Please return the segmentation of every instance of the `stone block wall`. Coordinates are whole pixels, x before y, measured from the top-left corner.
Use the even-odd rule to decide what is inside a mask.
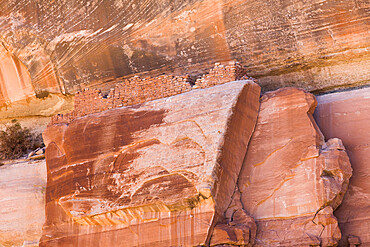
[[[110,91],[108,95],[103,95],[100,89],[89,89],[79,92],[75,95],[75,104],[74,109],[71,113],[63,114],[59,114],[52,117],[50,125],[61,123],[68,123],[77,117],[81,117],[90,114],[124,106],[128,106],[142,103],[153,100],[171,96],[187,92],[195,88],[206,88],[233,81],[243,79],[248,79],[246,72],[242,65],[234,61],[227,64],[216,63],[214,68],[193,83],[189,75],[180,76],[164,75],[153,77],[142,78],[137,76],[127,79],[118,78],[114,87]]]
[[[221,84],[232,81],[243,79],[243,77],[247,77],[246,74],[246,69],[240,64],[236,62],[230,62],[227,66],[223,65],[219,63],[216,63],[214,68],[211,69],[209,73],[204,75],[204,76],[196,81],[195,85],[199,86],[201,88],[206,88],[220,84]]]

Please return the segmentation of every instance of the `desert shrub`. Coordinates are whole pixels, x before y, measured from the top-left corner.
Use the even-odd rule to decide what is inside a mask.
[[[41,90],[41,91],[36,92],[36,97],[40,99],[44,99],[48,97],[50,93],[49,92],[45,90]]]
[[[0,159],[14,159],[19,158],[28,153],[27,152],[43,146],[43,143],[41,134],[35,134],[31,132],[29,128],[23,128],[15,119],[9,124],[7,124],[4,131],[0,131]]]

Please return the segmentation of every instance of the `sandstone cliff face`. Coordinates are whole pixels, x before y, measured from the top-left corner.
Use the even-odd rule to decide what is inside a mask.
[[[50,126],[44,133],[48,174],[48,182],[46,194],[46,218],[40,246],[190,246],[206,244],[210,241],[211,234],[215,225],[222,220],[225,212],[232,200],[232,196],[250,137],[254,128],[258,113],[260,87],[251,81],[239,81],[204,89],[195,90],[179,95],[153,101],[132,107],[114,109],[77,118],[68,124],[58,124]],[[241,236],[248,242],[254,230],[245,229]]]
[[[13,102],[29,98],[35,95],[35,93],[31,82],[31,78],[26,67],[14,56],[0,43],[0,107],[4,104]]]
[[[31,162],[24,162],[13,164],[8,164],[0,167],[0,246],[8,247],[15,246],[37,246],[42,233],[42,229],[45,219],[45,199],[46,175],[46,168],[45,161],[35,161]]]
[[[316,118],[326,137],[331,139],[325,140],[312,117],[316,102],[313,96],[301,90],[284,89],[263,95],[257,126],[254,125],[258,103],[259,88],[253,84],[234,83],[200,91],[194,90],[238,79],[237,73],[228,75],[227,67],[220,66],[203,76],[215,62],[237,60],[247,67],[243,72],[256,78],[264,91],[287,86],[298,86],[312,92],[324,92],[340,88],[369,84],[369,2],[365,0],[262,1],[230,0],[129,0],[54,1],[2,0],[0,6],[0,118],[12,118],[22,116],[47,116],[71,110],[73,96],[63,97],[60,93],[73,93],[88,88],[75,102],[81,111],[55,117],[44,135],[47,146],[48,180],[46,214],[41,246],[128,246],[169,246],[207,244],[214,246],[226,244],[268,246],[335,245],[341,237],[337,222],[343,233],[340,245],[369,244],[369,202],[368,163],[369,90],[320,97]],[[6,245],[35,243],[40,233],[41,216],[25,222],[18,220],[18,214],[28,216],[24,208],[18,208],[21,213],[9,212],[9,201],[0,201],[4,206],[5,218],[0,217],[0,244]],[[354,175],[343,203],[334,214],[347,188],[351,171],[344,145],[354,165]],[[12,176],[0,180],[2,200],[12,193],[4,185]],[[56,93],[45,99],[36,99],[35,94],[44,90]],[[122,82],[107,95],[94,89],[108,89],[116,82]],[[255,131],[246,152],[247,144],[255,126]],[[12,197],[15,206],[21,203]],[[127,108],[111,108],[134,105]],[[146,79],[164,73],[159,77]]]
[[[314,96],[301,90],[292,88],[287,88],[263,94],[256,128],[251,139],[243,166],[238,181],[238,186],[241,193],[241,201],[244,209],[256,220],[257,226],[256,246],[331,246],[336,245],[341,236],[337,221],[333,214],[333,210],[339,206],[346,191],[352,172],[348,157],[340,140],[335,138],[324,142],[324,138],[317,126],[312,116],[317,103]]]
[[[0,7],[0,38],[9,51],[25,64],[29,71],[35,90],[44,90],[73,93],[81,87],[107,81],[112,78],[138,73],[146,73],[153,74],[165,72],[188,73],[199,74],[209,69],[214,62],[233,60],[238,60],[247,66],[251,76],[258,77],[265,90],[288,85],[300,86],[309,90],[329,90],[336,87],[344,87],[369,83],[367,69],[370,65],[368,52],[369,42],[368,35],[369,3],[365,0],[354,0],[340,1],[334,0],[294,1],[286,0],[256,1],[236,0],[142,1],[111,0],[95,1],[37,1],[3,0]]]
[[[356,243],[356,238],[358,238],[357,243],[366,246],[370,246],[370,203],[370,179],[369,181],[370,171],[369,163],[370,157],[370,88],[362,89],[319,96],[317,96],[319,104],[315,113],[315,117],[318,124],[327,138],[338,137],[342,139],[350,158],[353,169],[353,175],[350,181],[349,189],[345,196],[341,205],[335,212],[335,215],[338,219],[343,236],[340,243],[341,246],[349,246],[350,242]]]

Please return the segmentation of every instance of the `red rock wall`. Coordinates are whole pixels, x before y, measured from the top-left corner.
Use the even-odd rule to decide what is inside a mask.
[[[47,151],[48,180],[46,212],[47,217],[40,246],[68,245],[81,246],[105,245],[114,246],[189,246],[202,244],[214,246],[228,244],[244,246],[336,246],[342,235],[333,212],[341,203],[348,186],[352,171],[345,149],[340,139],[334,138],[325,141],[312,116],[317,103],[315,97],[301,89],[287,88],[263,94],[256,126],[255,121],[259,94],[254,83],[243,81],[237,81],[197,90],[129,107],[123,107],[95,113],[73,119],[67,124],[59,123],[48,127],[44,134]]]
[[[341,237],[340,229],[333,212],[340,204],[347,189],[352,172],[348,157],[340,140],[331,139],[324,143],[323,137],[312,116],[317,103],[314,96],[302,90],[294,88],[285,88],[266,93],[262,96],[260,109],[257,124],[248,147],[245,160],[238,181],[238,188],[241,194],[241,200],[244,210],[256,220],[257,232],[255,246],[335,246]]]
[[[26,67],[15,57],[1,44],[0,45],[0,105],[18,101],[27,99],[35,95],[31,79]]]
[[[343,236],[339,246],[349,246],[347,240],[351,237],[359,240],[360,246],[370,246],[370,179],[370,165],[369,167],[370,156],[370,88],[366,88],[351,91],[328,94],[317,97],[319,103],[315,115],[316,120],[326,138],[337,137],[341,138],[349,156],[353,169],[353,175],[350,181],[348,192],[345,194],[343,202],[334,213],[338,220]]]
[[[369,83],[368,69],[369,65],[369,33],[369,3],[365,0],[349,0],[345,1],[331,0],[296,1],[286,0],[255,1],[239,0],[207,0],[171,1],[157,0],[143,1],[105,0],[88,3],[75,0],[66,2],[3,0],[0,7],[0,38],[28,68],[35,88],[39,85],[48,85],[42,79],[55,77],[60,84],[60,90],[75,93],[81,84],[88,84],[92,81],[107,78],[115,78],[140,73],[155,75],[159,73],[200,74],[212,67],[215,62],[237,60],[248,66],[248,74],[259,79],[264,89],[274,89],[284,86],[298,86],[310,90],[330,90],[337,87],[348,87]]]
[[[46,165],[44,159],[39,161],[26,161],[10,162],[6,165],[0,166],[0,246],[4,247],[19,246],[37,246],[42,235],[42,228],[45,221],[45,203],[46,173]]]

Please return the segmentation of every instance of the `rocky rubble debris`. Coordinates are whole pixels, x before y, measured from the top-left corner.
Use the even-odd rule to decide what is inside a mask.
[[[348,235],[348,243],[350,247],[354,247],[362,245],[361,244],[361,242],[359,237],[350,235],[349,237]]]
[[[45,147],[41,147],[43,148],[38,148],[35,150],[29,153],[27,157],[29,158],[27,159],[33,160],[37,160],[46,158],[45,157]]]

